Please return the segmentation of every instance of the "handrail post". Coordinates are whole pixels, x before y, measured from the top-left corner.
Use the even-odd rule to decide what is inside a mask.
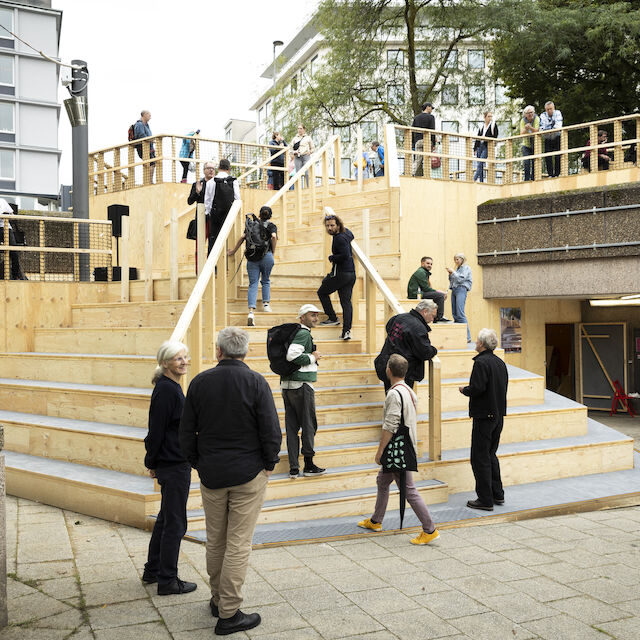
[[[173,135],[170,137],[171,143],[171,183],[177,183],[176,165],[175,161],[172,159],[176,157],[176,139]]]
[[[205,208],[204,203],[198,203],[196,206],[197,234],[197,273],[199,276],[205,263],[208,251],[208,239],[206,236]]]
[[[334,179],[336,185],[342,182],[341,169],[341,144],[340,139],[341,138],[337,137],[334,142]]]
[[[513,184],[513,171],[514,163],[512,162],[513,156],[513,146],[511,140],[507,140],[505,144],[505,172],[503,182],[505,184]]]
[[[564,177],[564,176],[568,176],[569,163],[568,150],[568,131],[565,129],[561,129],[560,134],[560,149],[561,153],[560,160],[560,175]]]
[[[190,327],[187,334],[187,344],[191,358],[191,365],[188,370],[188,383],[202,371],[202,312],[201,305],[198,305],[193,317]]]
[[[589,158],[590,162],[590,171],[593,173],[598,171],[598,159],[599,149],[593,147],[598,144],[598,127],[594,124],[589,125],[590,135],[590,154]]]
[[[226,245],[219,257],[217,264],[217,272],[214,277],[216,283],[215,288],[215,302],[214,300],[215,323],[222,327],[226,326],[227,320],[227,291],[228,287],[226,263],[227,259],[226,250]]]
[[[496,175],[495,152],[496,144],[494,140],[489,140],[487,146],[487,180],[488,184],[496,184]]]
[[[356,157],[357,179],[357,188],[358,192],[363,192],[363,180],[364,170],[362,166],[363,156],[363,146],[362,131],[361,127],[357,127],[357,140]]]
[[[614,152],[613,169],[621,169],[623,166],[623,161],[624,155],[622,147],[622,123],[619,119],[614,122],[613,134],[614,132],[614,143],[618,143],[614,147]]]
[[[542,179],[542,158],[537,157],[533,159],[534,180],[538,181]],[[533,134],[534,140],[534,156],[539,156],[542,152],[542,136],[538,133]]]
[[[39,273],[40,281],[45,281],[45,253],[40,251],[39,256]],[[39,239],[40,247],[45,247],[45,230],[44,221],[40,220],[39,223]]]
[[[389,188],[400,187],[400,178],[398,155],[395,132],[395,128],[393,124],[387,124],[385,127],[385,176],[387,176],[387,183]],[[405,169],[407,160],[406,159],[407,155],[405,152]]]
[[[329,194],[329,180],[328,182],[329,173],[328,150],[325,150],[322,156],[322,196],[325,201]]]
[[[129,252],[129,216],[122,216],[121,221],[122,260],[121,271],[121,292],[120,301],[123,303],[129,302],[129,265],[130,261]]]
[[[288,189],[283,192],[281,198],[281,207],[282,213],[280,231],[280,237],[281,241],[284,245],[288,244],[288,220],[287,197]]]
[[[465,178],[467,182],[472,182],[474,174],[473,169],[473,139],[469,136],[467,136],[465,144]]]
[[[10,263],[9,240],[9,232],[3,232],[4,270],[4,280],[7,281],[10,279]]]
[[[365,272],[365,290],[366,308],[365,312],[366,332],[366,349],[367,353],[372,354],[376,353],[376,336],[377,330],[376,315],[376,300],[377,288],[374,280]]]
[[[450,180],[450,160],[449,156],[450,152],[450,138],[449,134],[443,134],[442,141],[442,158],[441,162],[442,170],[442,180]],[[431,169],[431,158],[424,158],[428,163]]]
[[[79,253],[73,253],[73,263],[74,281],[79,283],[80,279],[80,271],[79,264],[80,262],[79,257]],[[79,223],[74,221],[73,226],[73,248],[78,250],[79,246]]]
[[[296,222],[298,226],[302,226],[302,178],[299,178],[295,184],[296,202]]]
[[[153,301],[154,296],[153,291],[153,214],[151,210],[147,210],[145,220],[145,240],[144,244],[145,262],[145,271],[144,275],[145,281],[145,302]]]
[[[429,382],[429,429],[428,440],[429,456],[432,461],[436,461],[441,460],[441,362],[436,355],[429,363],[428,384]],[[421,442],[425,442],[424,433],[419,433],[418,437]]]
[[[178,226],[177,209],[175,208],[171,208],[170,228],[170,262],[169,266],[170,282],[170,300],[179,300],[178,258]]]
[[[316,210],[316,186],[315,163],[312,163],[309,169],[308,175],[310,190],[310,211],[313,212]]]

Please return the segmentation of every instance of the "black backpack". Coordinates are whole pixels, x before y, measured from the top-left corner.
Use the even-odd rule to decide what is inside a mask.
[[[245,219],[245,256],[249,261],[256,262],[260,261],[266,254],[270,247],[270,235],[267,229],[260,219],[253,214],[248,214]]]
[[[286,356],[288,349],[301,327],[300,323],[286,323],[270,328],[267,333],[267,353],[270,363],[270,367],[273,372],[281,376],[289,376],[301,367],[287,360]]]
[[[227,177],[223,178],[214,177],[215,183],[215,191],[212,206],[212,214],[221,217],[225,218],[235,200],[234,192],[234,188],[233,184],[236,178],[228,175]]]

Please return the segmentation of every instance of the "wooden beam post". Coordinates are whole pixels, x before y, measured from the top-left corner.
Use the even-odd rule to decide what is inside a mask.
[[[179,300],[179,286],[178,263],[178,222],[177,209],[175,208],[171,208],[170,228],[170,256],[169,260],[170,290],[170,300]]]
[[[45,281],[45,253],[41,251],[39,254],[39,275],[40,281]],[[44,221],[40,220],[39,223],[39,245],[41,248],[45,247],[45,230]]]
[[[145,302],[153,301],[154,298],[153,287],[153,214],[151,210],[147,210],[145,218],[145,241],[144,245],[145,259],[144,277],[145,283]]]
[[[129,249],[129,216],[122,216],[121,221],[121,245],[122,249],[121,280],[121,292],[120,301],[124,303],[129,302],[129,266],[130,262]]]
[[[363,152],[363,147],[362,130],[360,126],[357,130],[356,163],[357,173],[357,188],[358,192],[363,192],[363,183],[364,169],[362,168]]]
[[[429,390],[429,427],[428,440],[429,456],[432,461],[436,461],[441,460],[441,362],[436,355],[429,363],[429,372],[428,376]],[[418,433],[418,437],[421,442],[426,442],[425,433]]]
[[[79,254],[74,252],[73,257],[73,262],[74,282],[80,282],[79,267]],[[79,246],[79,223],[74,221],[73,226],[73,248],[78,250]]]
[[[560,175],[564,177],[564,176],[568,176],[569,163],[568,150],[568,131],[565,129],[561,129],[560,136],[560,148],[561,152],[560,161]]]
[[[365,273],[365,289],[366,307],[365,314],[366,336],[366,353],[373,354],[377,352],[376,345],[376,335],[377,331],[376,316],[376,296],[377,288],[374,280]]]
[[[197,244],[198,248],[197,265],[197,275],[201,273],[207,258],[208,240],[206,236],[205,204],[199,202],[196,206],[197,232]]]

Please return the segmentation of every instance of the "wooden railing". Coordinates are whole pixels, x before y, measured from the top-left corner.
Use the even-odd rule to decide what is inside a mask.
[[[372,264],[366,253],[355,240],[351,242],[352,253],[364,271],[365,311],[365,342],[367,354],[378,354],[377,333],[377,292],[381,293],[385,310],[384,314],[385,322],[391,317],[405,312],[405,310]],[[428,433],[424,433],[424,427],[418,426],[419,454],[423,455],[424,445],[427,441],[430,460],[441,460],[441,361],[436,355],[429,363],[428,383],[429,387],[429,428]],[[324,208],[325,215],[335,215],[333,209],[328,206]],[[368,231],[365,224],[363,234],[365,246],[368,242]]]
[[[98,279],[112,280],[112,237],[110,221],[92,220],[67,217],[0,214],[0,218],[4,223],[4,227],[0,227],[0,233],[3,237],[0,252],[2,259],[2,274],[4,279],[9,279],[11,271],[11,253],[17,253],[22,269],[29,280],[42,281],[94,281],[97,272]],[[24,234],[24,244],[10,245],[10,234],[4,231],[8,225]],[[95,270],[102,268],[102,274]]]
[[[171,134],[160,134],[89,153],[89,182],[94,194],[112,193],[152,184],[181,182],[182,162],[193,163],[194,172],[189,173],[190,182],[201,176],[205,162],[219,163],[224,157],[230,161],[233,175],[237,175],[240,185],[267,188],[267,171],[276,171],[288,174],[290,147],[281,148],[262,144],[203,138],[199,136],[178,136]],[[179,157],[180,149],[185,139],[194,141],[193,157]],[[271,166],[271,160],[284,155],[284,167]]]
[[[483,176],[485,184],[509,184],[524,181],[524,162],[531,162],[535,181],[547,178],[555,172],[554,161],[559,161],[559,177],[581,173],[602,171],[603,167],[598,164],[598,153],[609,153],[608,169],[620,169],[633,166],[636,162],[637,144],[640,140],[640,114],[636,114],[563,127],[560,131],[560,147],[558,151],[545,151],[545,139],[549,139],[549,131],[495,138],[485,138],[475,135],[413,128],[394,124],[400,175],[415,176],[430,179],[472,182],[479,162],[483,164]],[[476,159],[473,149],[475,141],[486,142],[488,158]],[[414,150],[413,136],[423,136],[423,150]],[[598,130],[607,132],[608,142],[598,143]],[[521,155],[523,146],[531,147],[533,153],[525,156]],[[432,147],[432,136],[436,142]],[[584,152],[590,152],[587,158]]]

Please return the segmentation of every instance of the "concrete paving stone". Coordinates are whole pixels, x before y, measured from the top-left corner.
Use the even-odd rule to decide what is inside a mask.
[[[635,599],[637,600],[633,600],[617,603],[616,607],[626,612],[633,614],[637,614],[638,611],[640,611],[640,599]]]
[[[413,598],[416,602],[429,610],[441,618],[446,619],[457,618],[466,615],[471,615],[485,612],[489,610],[476,600],[461,592],[456,590],[420,595]]]
[[[610,634],[615,638],[627,640],[640,640],[640,617],[635,617],[599,624],[597,628],[601,629]]]
[[[83,585],[95,582],[103,582],[127,578],[130,579],[138,575],[136,570],[130,560],[110,563],[105,563],[94,565],[78,565],[77,569],[81,582]]]
[[[142,583],[138,580],[128,578],[117,580],[84,584],[83,587],[83,592],[87,606],[92,606],[117,603],[147,598],[148,595]]]
[[[242,592],[244,601],[242,606],[251,608],[284,602],[284,597],[264,580],[244,583]],[[211,593],[206,594],[210,596]]]
[[[339,571],[331,573],[327,573],[322,576],[327,582],[343,593],[350,593],[350,592],[382,587],[386,587],[388,584],[379,577],[371,572],[361,567],[356,569],[350,568],[346,571]]]
[[[556,562],[558,563],[541,565],[536,566],[536,571],[554,580],[563,584],[568,584],[597,577],[595,570],[576,567],[575,565],[564,562]]]
[[[539,602],[547,602],[564,598],[568,598],[572,596],[579,595],[578,591],[557,582],[545,576],[521,580],[513,581],[509,584],[518,591],[526,594],[532,597]]]
[[[628,532],[635,532],[640,531],[640,521],[635,520],[624,517],[608,520],[608,525],[613,528]]]
[[[311,627],[306,627],[304,628],[276,632],[255,636],[259,640],[323,640],[316,630]],[[376,638],[375,634],[368,634],[366,639]],[[197,640],[199,639],[186,638],[183,640]],[[394,637],[389,634],[388,638],[393,639]],[[206,640],[212,640],[208,636]],[[178,636],[173,637],[178,640]]]
[[[385,582],[408,596],[414,596],[439,592],[450,591],[451,587],[445,582],[432,576],[426,572],[422,571],[408,574],[396,574],[384,577]]]
[[[7,600],[10,601],[19,597],[38,593],[38,590],[34,587],[25,584],[19,580],[8,578],[7,581]]]
[[[616,606],[606,604],[589,596],[580,595],[578,596],[554,601],[550,603],[552,607],[589,625],[595,625],[603,622],[607,622],[630,616],[634,612],[640,611],[640,609],[635,609],[635,611],[625,610],[622,608],[625,603],[621,603]]]
[[[508,539],[515,541],[520,541],[529,539],[529,538],[545,534],[535,530],[524,526],[520,523],[503,523],[505,524],[492,525],[491,528],[492,533],[494,532]]]
[[[576,541],[588,538],[590,534],[567,527],[561,526],[548,526],[539,532],[544,536],[553,538],[559,541]],[[544,522],[544,518],[540,520]]]
[[[309,544],[289,546],[285,547],[288,552],[297,558],[303,558],[333,555],[337,554],[340,552],[330,544],[326,543],[321,543],[317,544]]]
[[[20,498],[19,501],[19,514],[30,513],[53,513],[51,512],[59,513],[60,510],[56,507]]]
[[[496,533],[497,534],[483,534],[479,535],[472,540],[474,544],[487,550],[487,551],[496,552],[508,550],[522,547],[522,543],[515,541]]]
[[[145,599],[90,608],[87,610],[91,626],[94,631],[108,628],[126,626],[159,620],[160,617],[150,601]],[[184,609],[192,605],[182,605]],[[166,616],[162,615],[164,619],[167,620]]]
[[[339,548],[340,553],[352,560],[357,561],[361,559],[371,559],[375,558],[388,557],[392,555],[392,551],[379,545],[373,541],[362,541],[357,544],[347,545]]]
[[[528,567],[553,562],[556,560],[553,556],[531,549],[526,549],[517,549],[501,552],[497,555],[502,558],[523,566]]]
[[[32,627],[20,627],[10,626],[0,630],[0,640],[65,640],[69,635],[69,630],[39,629]],[[75,634],[72,639],[76,640]]]
[[[468,547],[448,550],[447,552],[449,556],[466,564],[472,565],[482,563],[499,561],[502,559],[500,555],[494,552],[488,551],[481,547],[474,545]]]
[[[143,587],[153,603],[155,607],[164,606],[168,606],[178,602],[183,603],[187,603],[209,601],[211,597],[210,588],[209,584],[200,578],[196,580],[189,578],[188,581],[195,582],[197,586],[196,590],[186,594],[179,594],[164,596],[157,595],[157,584],[147,585]]]
[[[455,578],[467,576],[473,573],[478,573],[478,566],[471,567],[458,560],[452,558],[443,560],[436,560],[429,562],[420,563],[420,567],[427,571],[432,575],[442,580],[447,580]]]
[[[406,561],[411,563],[429,561],[440,559],[445,559],[449,557],[445,552],[438,549],[438,544],[439,540],[427,545],[416,545],[410,544],[400,547],[394,547],[392,550],[394,555]]]
[[[445,582],[450,588],[454,588],[474,598],[479,594],[483,594],[487,596],[504,595],[516,592],[511,583],[503,582],[489,576],[480,574],[459,578],[449,579]]]
[[[528,621],[555,615],[555,610],[535,600],[529,596],[523,593],[516,593],[504,595],[487,597],[480,595],[477,596],[479,600],[493,610],[516,623],[521,623]]]
[[[35,592],[28,595],[24,595],[18,598],[13,599],[8,602],[8,619],[10,624],[19,624],[31,620],[37,620],[70,610],[69,606],[57,600],[39,592]]]
[[[590,568],[612,563],[610,559],[602,555],[596,553],[592,553],[583,549],[575,548],[569,551],[555,552],[552,555],[556,557],[557,560],[570,563],[583,568]]]
[[[45,580],[62,578],[75,576],[75,567],[72,560],[64,561],[39,562],[33,563],[22,563],[18,565],[18,575],[24,579],[32,579]]]
[[[358,562],[362,567],[383,578],[386,576],[401,573],[409,573],[421,570],[418,565],[410,563],[394,555],[382,558],[363,559]]]
[[[287,603],[280,603],[257,608],[257,611],[260,615],[262,620],[259,626],[251,630],[245,632],[251,638],[259,635],[309,627],[309,622],[299,615],[297,611]],[[312,626],[316,626],[312,622]]]
[[[635,552],[635,548],[633,552],[618,553],[606,555],[610,562],[618,562],[635,568],[640,570],[640,550]]]
[[[62,601],[67,604],[75,608],[79,608],[81,605],[79,596],[71,598],[66,598]]]
[[[296,611],[303,615],[307,614],[306,613],[352,605],[352,602],[333,586],[325,582],[318,584],[292,589],[284,589],[280,593]],[[354,592],[357,593],[367,593],[365,592]]]
[[[171,640],[172,636],[162,622],[147,623],[107,629],[97,630],[95,634],[96,640]]]
[[[616,581],[624,585],[631,586],[638,585],[640,582],[640,573],[636,568],[627,566],[627,565],[617,563],[613,564],[594,567],[593,570],[599,577],[606,577]]]
[[[343,555],[342,554],[337,556],[326,556],[314,558],[303,558],[301,566],[306,566],[315,572],[323,576],[328,573],[332,573],[338,571],[348,572],[360,568],[360,566]]]
[[[303,566],[303,562],[281,547],[280,549],[261,549],[253,551],[250,556],[250,565],[259,570],[261,569],[265,570],[289,568]]]
[[[416,533],[409,535],[406,532],[401,534],[386,535],[376,534],[364,534],[368,539],[375,540],[376,544],[386,548],[401,547],[411,543],[409,541],[411,537],[415,537]],[[338,549],[337,543],[330,543]]]
[[[576,589],[606,603],[611,604],[636,599],[640,597],[640,589],[637,585],[630,587],[619,584],[615,581],[607,578],[597,578],[595,579],[582,581],[571,585]]]
[[[330,640],[347,637],[350,635],[367,634],[371,632],[384,630],[383,625],[362,611],[356,605],[343,607],[329,615],[322,611],[309,613],[305,615],[306,621],[314,627],[325,640]],[[388,629],[393,633],[393,629]]]
[[[72,577],[47,580],[43,580],[39,582],[39,589],[51,596],[59,600],[67,600],[79,596],[79,590],[77,580],[73,577]]]
[[[484,573],[500,581],[518,580],[536,577],[538,575],[537,570],[538,566],[547,566],[541,565],[536,566],[536,571],[527,568],[517,564],[509,560],[505,560],[501,562],[495,562],[480,566],[480,570]]]
[[[550,537],[544,536],[541,536],[535,537],[522,542],[522,545],[537,551],[547,553],[557,552],[570,550],[575,547],[575,543],[570,541],[560,541]]]
[[[182,632],[177,632],[172,634],[173,640],[213,640],[218,637],[214,635],[213,629],[209,628],[202,628],[204,629],[199,629]],[[244,632],[240,632],[232,635],[232,640],[248,640],[249,637]],[[68,639],[72,640],[76,639]]]
[[[64,640],[95,640],[95,637],[89,625],[85,624],[78,628],[73,635],[69,636]]]
[[[308,567],[298,567],[300,568],[283,569],[264,572],[264,578],[271,586],[278,590],[293,589],[300,587],[320,584],[325,582],[323,578],[314,572]]]
[[[385,533],[360,530],[358,527],[356,530],[362,532],[351,537],[340,540],[331,541],[329,544],[336,549],[347,546],[360,544],[364,541],[374,541],[379,538],[390,538],[398,537],[397,534],[387,535],[383,535]]]
[[[605,540],[600,536],[595,536],[576,542],[572,542],[573,548],[580,548],[592,553],[610,555],[620,553],[627,553],[634,548],[628,543],[623,543],[612,540]]]
[[[558,615],[524,623],[524,626],[529,630],[545,640],[604,640],[605,636],[599,631],[571,617],[564,615]]]
[[[42,543],[30,545],[22,544],[18,544],[18,548],[17,559],[18,563],[24,563],[43,562],[57,560],[64,560],[71,559],[73,554],[68,540],[55,545],[48,543]]]
[[[55,511],[47,512],[32,512],[22,513],[19,518],[20,525],[33,523],[34,524],[51,523],[51,524],[60,522],[65,523],[62,513],[58,510]]]
[[[420,605],[410,598],[401,593],[399,590],[392,587],[366,590],[351,593],[346,595],[349,599],[367,613],[377,618],[381,614],[420,608]]]
[[[74,630],[82,625],[84,619],[81,612],[76,609],[69,609],[69,610],[39,620],[32,625],[39,628]]]
[[[449,549],[459,548],[468,546],[469,540],[458,535],[451,529],[444,530],[440,530],[440,537],[434,542],[433,547],[431,547],[431,544],[427,546],[432,548],[437,548],[442,551],[445,551]],[[412,534],[406,542],[409,542],[410,538],[415,537],[419,531],[418,529],[414,534]]]
[[[252,582],[258,581],[259,582],[263,581],[262,577],[256,570],[249,566],[246,573],[245,580],[245,584]],[[205,578],[208,582],[208,575],[205,571]]]
[[[339,639],[342,640],[397,640],[398,636],[394,635],[386,630],[371,633],[363,634],[352,635]],[[300,640],[300,638],[292,638],[292,640]],[[258,640],[264,640],[262,636]],[[304,640],[308,640],[305,637]]]
[[[508,619],[496,612],[488,612],[486,613],[472,615],[450,620],[449,622],[457,628],[476,640],[526,640],[536,637],[534,633]]]
[[[402,640],[421,640],[451,636],[458,634],[458,630],[447,622],[427,609],[421,608],[408,611],[397,611],[393,613],[383,614],[376,617],[386,628]]]

